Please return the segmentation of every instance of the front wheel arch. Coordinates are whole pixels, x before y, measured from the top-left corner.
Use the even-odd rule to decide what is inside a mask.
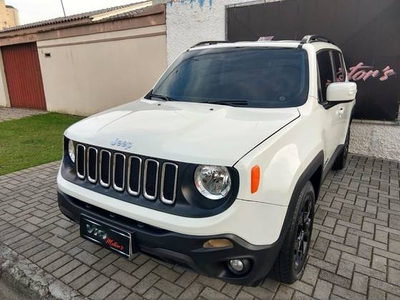
[[[299,196],[302,189],[309,180],[313,186],[315,194],[316,199],[318,197],[323,178],[323,172],[324,154],[322,149],[315,157],[312,161],[304,171],[297,181],[291,197],[285,218],[283,226],[279,239],[283,239],[286,234],[287,230],[289,226],[288,225],[292,219],[296,205],[298,196]]]
[[[298,198],[304,186],[310,181],[315,192],[315,197],[317,197],[320,187],[322,183],[322,171],[324,159],[324,155],[322,149],[315,157],[312,161],[304,171],[297,181],[290,200],[289,204],[283,224],[282,229],[277,242],[280,250],[284,241],[288,231],[294,215],[297,203]]]
[[[281,282],[289,284],[293,283],[300,278],[304,270],[307,258],[309,247],[310,249],[315,206],[315,195],[313,186],[309,180],[303,187],[297,199],[294,215],[291,221],[283,243],[273,267],[272,274],[275,279]],[[307,209],[307,217],[305,212]]]

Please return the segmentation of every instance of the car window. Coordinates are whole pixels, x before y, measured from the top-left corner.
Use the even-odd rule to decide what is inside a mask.
[[[334,82],[332,66],[330,52],[328,51],[322,51],[317,54],[318,67],[319,71],[319,79],[320,85],[319,90],[320,94],[321,102],[325,102],[326,100],[326,94],[327,88],[330,83]]]
[[[337,51],[332,51],[332,56],[334,64],[334,75],[335,73],[334,81],[337,82],[344,82],[346,77],[346,72],[343,63],[343,58],[341,53]]]
[[[307,54],[303,49],[263,48],[239,47],[235,48],[211,48],[187,51],[178,58],[169,68],[153,89],[153,94],[162,95],[177,101],[223,103],[228,105],[239,106],[273,108],[298,106],[305,103],[308,93],[308,61]]]

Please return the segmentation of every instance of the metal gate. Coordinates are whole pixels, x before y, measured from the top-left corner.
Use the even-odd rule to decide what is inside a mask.
[[[12,107],[26,108],[46,110],[46,105],[42,79],[36,43],[28,43],[1,47],[2,56],[4,65],[5,73],[10,101]]]
[[[307,34],[316,34],[326,36],[334,41],[344,52],[350,80],[357,82],[358,90],[355,117],[361,119],[384,120],[395,120],[398,115],[400,92],[399,76],[400,72],[400,35],[398,31],[400,27],[400,0],[360,0],[356,1],[340,0],[284,0],[255,5],[228,7],[227,11],[228,41],[255,40],[262,36],[274,36],[274,40],[289,39],[300,39]]]

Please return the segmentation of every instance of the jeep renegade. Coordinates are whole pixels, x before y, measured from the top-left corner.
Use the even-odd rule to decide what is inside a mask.
[[[120,254],[128,259],[138,252],[193,269],[199,273],[240,285],[257,285],[271,269],[276,279],[286,283],[294,283],[302,274],[311,240],[315,204],[322,183],[329,170],[343,168],[347,157],[350,134],[349,130],[357,89],[356,84],[348,81],[345,63],[341,50],[327,39],[317,36],[305,36],[302,41],[204,42],[196,45],[181,54],[165,72],[149,93],[141,99],[92,116],[73,125],[65,131],[64,154],[58,177],[58,200],[61,211],[69,218],[80,224],[80,232],[83,237]]]

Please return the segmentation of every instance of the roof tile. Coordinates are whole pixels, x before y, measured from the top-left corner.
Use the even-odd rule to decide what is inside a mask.
[[[15,31],[32,28],[50,25],[64,23],[86,19],[90,19],[93,16],[100,14],[105,13],[135,5],[136,5],[142,2],[138,2],[136,3],[132,3],[103,9],[72,15],[64,17],[60,17],[52,19],[36,22],[8,28],[1,30],[0,33],[7,32]],[[133,17],[147,9],[147,8],[134,10],[116,15],[115,15],[107,19],[117,19],[127,17]]]

